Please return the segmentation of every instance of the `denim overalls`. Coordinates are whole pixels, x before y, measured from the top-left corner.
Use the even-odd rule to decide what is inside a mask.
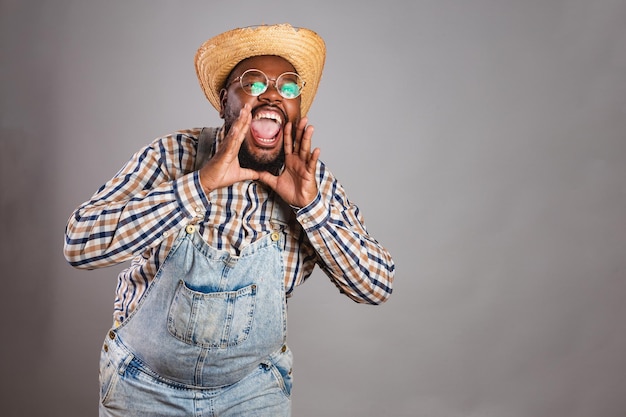
[[[229,415],[290,416],[291,367],[292,361],[291,353],[285,344],[287,324],[283,257],[285,220],[290,209],[275,198],[272,211],[273,232],[244,248],[238,256],[210,247],[197,232],[197,226],[189,225],[181,231],[167,257],[133,313],[119,326],[111,329],[105,339],[100,360],[100,416],[216,416]]]

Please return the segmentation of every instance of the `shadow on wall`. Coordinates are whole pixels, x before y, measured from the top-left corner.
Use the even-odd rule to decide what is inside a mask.
[[[54,255],[50,249],[59,246],[52,243],[59,240],[46,225],[50,220],[50,209],[54,196],[49,183],[52,162],[47,148],[48,144],[23,131],[2,129],[0,133],[0,259],[3,295],[0,304],[3,332],[0,354],[3,362],[0,380],[0,390],[4,393],[11,392],[11,398],[4,398],[3,410],[13,416],[11,406],[31,402],[38,387],[39,375],[48,338],[52,310],[54,281],[51,277],[50,265]]]

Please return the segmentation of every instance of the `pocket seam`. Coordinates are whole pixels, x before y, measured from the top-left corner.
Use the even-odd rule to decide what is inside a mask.
[[[257,294],[256,284],[251,284],[235,291],[214,292],[204,293],[196,291],[188,287],[183,280],[180,280],[168,310],[167,323],[168,332],[175,338],[187,344],[210,349],[222,348],[222,349],[239,345],[247,340],[252,328]],[[248,296],[250,300],[245,311],[238,313],[237,318],[245,314],[244,324],[232,334],[232,328],[235,317],[233,306],[225,306],[224,321],[212,334],[208,341],[194,340],[195,327],[198,311],[197,302],[203,300],[215,300],[236,305],[238,300]],[[184,311],[185,317],[185,331],[181,332],[176,325],[176,312]]]

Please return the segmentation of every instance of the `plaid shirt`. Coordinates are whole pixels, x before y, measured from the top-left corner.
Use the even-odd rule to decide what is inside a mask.
[[[134,310],[173,244],[181,228],[195,223],[202,237],[212,247],[237,254],[242,248],[272,231],[270,222],[272,191],[258,181],[243,181],[205,194],[194,166],[200,128],[180,131],[157,139],[136,153],[128,163],[88,201],[77,208],[68,221],[65,237],[64,255],[72,266],[85,269],[99,268],[131,260],[130,266],[119,274],[113,318],[120,323]],[[286,295],[307,279],[317,263],[341,291],[356,302],[375,304],[383,303],[391,293],[395,267],[391,255],[368,234],[358,208],[349,201],[342,187],[320,160],[317,169],[319,191],[316,199],[306,207],[294,210],[294,219],[288,227],[284,253]],[[224,139],[220,129],[215,147]]]

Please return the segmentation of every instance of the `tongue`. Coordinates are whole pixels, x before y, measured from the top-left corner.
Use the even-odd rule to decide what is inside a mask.
[[[255,137],[266,139],[272,138],[276,136],[280,128],[279,124],[274,121],[270,119],[259,119],[252,121],[250,126],[251,130]]]

